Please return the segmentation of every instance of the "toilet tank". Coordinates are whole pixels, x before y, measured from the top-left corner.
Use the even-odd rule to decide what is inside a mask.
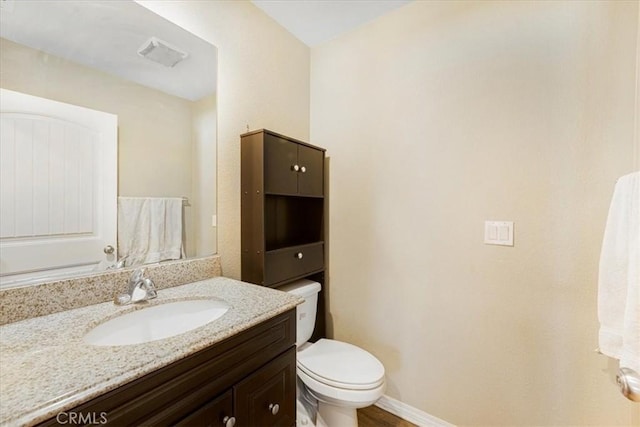
[[[304,279],[288,284],[282,286],[276,289],[304,298],[305,302],[297,306],[296,311],[297,316],[296,337],[296,345],[299,347],[308,341],[312,335],[314,329],[317,310],[318,294],[321,288],[319,283],[307,279]]]

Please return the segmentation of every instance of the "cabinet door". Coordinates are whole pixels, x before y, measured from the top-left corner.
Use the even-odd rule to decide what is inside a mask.
[[[270,134],[264,133],[264,190],[266,193],[281,194],[297,194],[297,181],[299,173],[294,168],[298,163],[298,144],[289,141]]]
[[[286,352],[258,370],[234,387],[234,397],[238,416],[236,427],[253,427],[257,426],[266,427],[290,427],[295,425],[296,373],[296,359],[295,346]]]
[[[323,190],[324,184],[323,180],[324,156],[324,152],[320,150],[315,149],[302,145],[298,145],[298,163],[300,167],[300,171],[298,175],[298,192],[300,195],[317,196],[323,196]]]
[[[207,427],[225,427],[227,423],[232,424],[233,411],[232,390],[230,390],[216,398],[176,424],[176,426]]]

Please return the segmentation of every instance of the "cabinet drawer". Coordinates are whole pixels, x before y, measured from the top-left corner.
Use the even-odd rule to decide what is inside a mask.
[[[233,393],[231,389],[225,393],[219,396],[176,424],[176,426],[183,427],[223,427],[232,416],[233,418]]]
[[[324,269],[324,243],[314,243],[269,251],[265,255],[265,285],[271,285],[286,280]]]
[[[280,426],[292,427],[295,423],[296,368],[296,356],[295,347],[292,347],[284,354],[263,367],[251,375],[234,387],[234,398],[238,416],[236,427],[243,427],[266,426],[273,427]]]

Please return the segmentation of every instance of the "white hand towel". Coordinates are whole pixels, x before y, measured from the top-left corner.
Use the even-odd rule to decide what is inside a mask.
[[[128,266],[183,258],[182,229],[182,198],[152,198],[118,197],[118,250],[119,258],[127,257],[125,266]]]
[[[620,367],[628,367],[640,373],[640,171],[621,177],[616,183],[605,230],[600,260],[598,303],[598,316],[600,321],[599,342],[600,351],[606,355],[620,360]]]

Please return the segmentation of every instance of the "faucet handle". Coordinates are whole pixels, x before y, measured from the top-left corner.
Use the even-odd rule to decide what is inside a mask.
[[[115,264],[114,268],[121,269],[119,268],[124,268],[126,265],[127,259],[129,256],[127,255],[123,257],[119,258]]]
[[[149,278],[146,278],[142,280],[142,285],[144,288],[146,292],[146,299],[152,299],[157,297],[157,293],[154,282]]]
[[[145,268],[141,268],[137,269],[131,274],[130,281],[131,282],[135,283],[140,281],[143,280],[145,272]]]
[[[145,268],[139,268],[132,273],[129,279],[128,289],[126,293],[116,295],[113,302],[117,305],[124,305],[141,301],[152,299],[157,297],[157,293],[154,282],[149,278],[144,278]]]

